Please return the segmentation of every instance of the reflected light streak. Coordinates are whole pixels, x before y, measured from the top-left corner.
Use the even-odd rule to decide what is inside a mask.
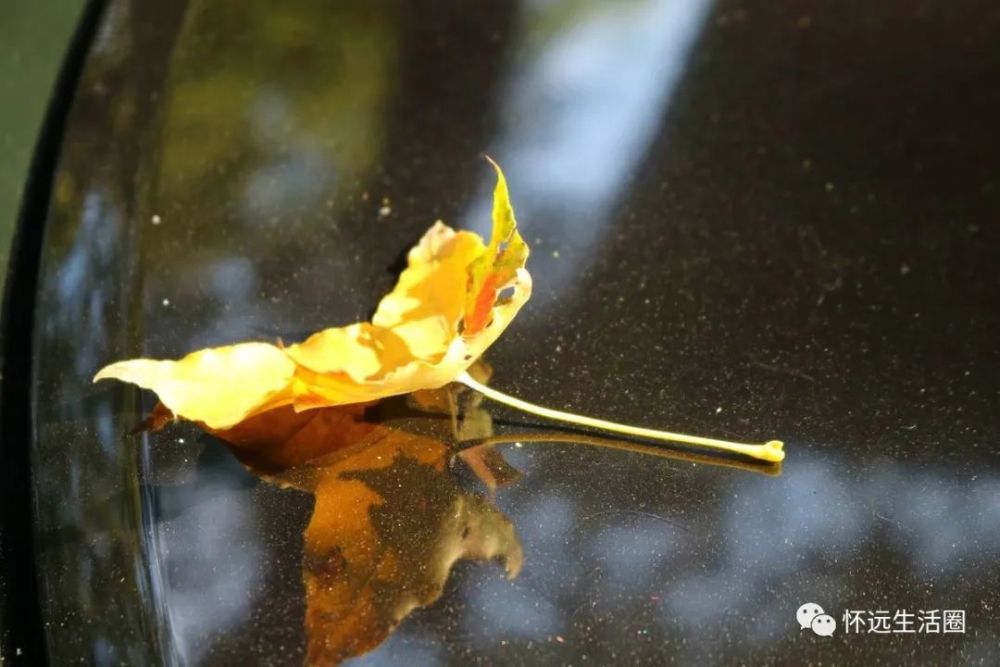
[[[659,130],[664,112],[683,71],[688,54],[710,9],[711,0],[651,0],[633,3],[612,3],[588,8],[575,23],[546,43],[509,82],[504,99],[510,100],[504,114],[509,123],[493,151],[510,174],[521,220],[539,220],[544,210],[554,211],[545,235],[573,241],[574,246],[594,246],[610,222],[605,217],[630,174]],[[546,266],[546,280],[561,285],[578,271],[572,265]],[[566,2],[548,2],[526,8],[528,26]],[[462,223],[467,228],[482,228],[489,217],[487,210],[476,207]]]

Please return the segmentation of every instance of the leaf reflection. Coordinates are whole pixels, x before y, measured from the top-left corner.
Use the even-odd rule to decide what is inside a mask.
[[[452,449],[442,441],[366,419],[364,406],[328,408],[296,414],[291,408],[270,411],[227,431],[214,431],[242,462],[268,482],[313,493],[316,505],[304,533],[303,576],[306,594],[305,628],[308,636],[307,665],[330,665],[377,647],[410,612],[438,600],[454,563],[462,559],[502,561],[508,577],[515,577],[522,566],[522,546],[510,521],[483,497],[463,490],[447,468]]]
[[[555,443],[591,446],[692,463],[726,466],[769,475],[780,475],[781,467],[569,432],[544,432],[495,437],[491,415],[480,406],[481,396],[457,384],[443,388],[367,404],[323,408],[296,413],[291,405],[259,414],[230,429],[207,431],[222,441],[245,466],[268,483],[313,494],[316,503],[304,532],[302,567],[305,595],[306,665],[333,665],[379,646],[412,611],[433,604],[442,594],[453,565],[460,560],[501,561],[509,579],[518,575],[523,561],[523,548],[512,523],[486,497],[464,490],[451,470],[452,461],[462,461],[491,493],[516,482],[522,475],[503,458],[497,447],[503,444]],[[172,416],[159,406],[146,422],[146,427],[161,428]],[[484,383],[490,376],[489,366],[479,363],[472,370]]]

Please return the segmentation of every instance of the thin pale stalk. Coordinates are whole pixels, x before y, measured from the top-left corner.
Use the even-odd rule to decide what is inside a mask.
[[[487,386],[477,381],[464,371],[456,380],[490,399],[531,414],[557,421],[635,437],[698,446],[738,454],[773,463],[781,462],[784,458],[783,442],[776,440],[772,440],[762,444],[740,443],[683,434],[635,426],[584,416],[536,405],[508,395]]]

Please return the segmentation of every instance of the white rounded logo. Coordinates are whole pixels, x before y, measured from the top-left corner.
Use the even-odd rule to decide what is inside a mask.
[[[815,603],[805,603],[798,608],[796,615],[796,617],[800,625],[800,629],[810,628],[813,620],[817,616],[825,613],[821,606]]]
[[[836,622],[830,615],[824,614],[819,614],[814,617],[811,623],[811,628],[817,635],[827,637],[832,636],[836,628]]]

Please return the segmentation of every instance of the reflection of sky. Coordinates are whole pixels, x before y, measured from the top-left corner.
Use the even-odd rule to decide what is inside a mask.
[[[435,665],[446,664],[441,655],[440,643],[437,638],[406,633],[404,629],[391,635],[386,642],[367,654],[351,659],[347,664],[358,666],[375,667],[383,666],[394,667],[401,664],[412,665]]]
[[[217,344],[221,341],[235,341],[247,338],[247,331],[274,329],[270,311],[253,307],[260,299],[259,279],[253,260],[240,256],[223,256],[199,268],[199,282],[205,291],[220,307],[212,313],[207,325],[193,331],[185,349],[197,349]]]
[[[56,330],[71,331],[77,333],[73,372],[85,377],[91,375],[98,366],[99,354],[97,347],[109,337],[104,315],[108,297],[105,291],[96,287],[91,276],[102,275],[107,268],[119,260],[120,246],[121,213],[97,190],[91,190],[84,198],[79,224],[80,229],[54,277],[54,292],[58,307],[54,316],[45,321],[46,335]]]
[[[956,575],[978,559],[989,563],[984,554],[1000,555],[1000,477],[975,475],[961,491],[946,480],[931,474],[915,474],[894,466],[880,470],[867,487],[870,506],[881,508],[877,515],[899,547],[912,551],[912,564],[924,577],[936,574]],[[900,489],[899,493],[889,495],[885,489]],[[976,536],[974,541],[967,536]]]
[[[271,160],[260,166],[249,176],[243,194],[244,215],[240,218],[249,223],[276,225],[283,219],[281,214],[290,206],[301,206],[303,202],[315,202],[328,192],[335,173],[328,154],[319,138],[296,126],[296,111],[278,90],[266,90],[259,93],[249,108],[248,114],[253,136],[262,155],[270,156]]]
[[[831,609],[841,610],[854,585],[864,585],[860,578],[850,579],[852,561],[873,558],[869,550],[874,546],[880,551],[878,567],[885,567],[881,559],[898,548],[910,568],[897,574],[922,582],[932,579],[944,583],[965,568],[990,565],[1000,558],[1000,536],[994,528],[1000,524],[1000,478],[983,476],[963,488],[940,474],[917,474],[900,464],[888,464],[873,475],[856,476],[856,470],[844,461],[799,458],[786,467],[784,476],[769,480],[747,480],[736,486],[725,512],[721,558],[708,569],[693,568],[681,573],[662,590],[664,622],[670,625],[712,627],[739,626],[745,642],[751,645],[785,637],[790,622],[786,612],[812,596]],[[900,608],[916,606],[917,597],[887,601]],[[955,604],[965,595],[955,590],[941,602]],[[856,597],[876,603],[875,594],[862,589]],[[888,539],[879,539],[888,530]]]
[[[493,150],[509,175],[521,222],[540,218],[543,212],[552,212],[545,235],[583,247],[596,243],[608,221],[605,217],[629,175],[656,134],[691,47],[710,7],[710,0],[647,0],[640,2],[602,3],[574,16],[575,22],[533,53],[507,84],[505,117],[509,122]],[[525,32],[547,12],[560,12],[565,2],[528,3]],[[481,201],[462,226],[484,231],[489,211]],[[556,264],[545,280],[553,282],[568,278],[575,268]],[[540,231],[525,225],[529,239]]]
[[[780,637],[789,620],[784,613],[787,603],[761,603],[775,587],[802,571],[805,563],[826,553],[849,554],[864,540],[867,529],[862,509],[853,490],[827,463],[805,461],[789,467],[782,477],[735,486],[722,523],[725,543],[721,548],[721,558],[709,569],[684,571],[661,594],[667,622],[685,627],[739,627],[748,644]],[[833,605],[829,591],[843,591],[843,586],[832,573],[814,572],[808,578],[814,588],[805,594],[822,597],[826,605]],[[816,582],[815,575],[825,580],[821,586]]]
[[[653,624],[669,636],[700,638],[707,628],[717,628],[727,650],[744,651],[795,638],[794,611],[803,601],[816,601],[837,612],[860,601],[918,608],[930,584],[941,607],[977,606],[984,591],[950,586],[970,570],[990,571],[1000,557],[1000,477],[985,472],[960,485],[948,472],[924,470],[904,462],[864,463],[799,455],[787,464],[781,477],[737,475],[707,499],[695,490],[712,471],[703,468],[690,478],[674,478],[676,507],[660,500],[641,511],[616,495],[613,507],[599,497],[580,496],[559,468],[542,464],[515,488],[502,492],[500,506],[514,522],[525,544],[525,569],[513,584],[479,575],[463,586],[465,634],[479,645],[492,646],[498,637],[540,640],[609,618],[623,619],[616,636]],[[679,662],[699,663],[711,646],[683,641]],[[914,593],[886,601],[883,595],[899,589]],[[599,463],[577,460],[574,465],[599,468]],[[526,449],[518,455],[539,459]]]
[[[632,586],[644,582],[652,568],[676,551],[676,546],[687,540],[685,534],[677,528],[651,517],[642,517],[636,522],[608,525],[596,534],[590,546],[592,559],[608,574],[601,583],[609,593],[624,586]]]
[[[922,581],[926,576],[944,579],[980,559],[985,566],[1000,558],[1000,541],[994,532],[984,540],[983,524],[1000,509],[1000,480],[984,478],[963,489],[939,475],[922,477],[896,464],[871,477],[854,477],[855,470],[844,461],[812,459],[792,461],[781,478],[749,481],[737,485],[725,512],[721,559],[712,568],[684,571],[662,593],[665,621],[722,627],[734,618],[754,620],[746,628],[746,642],[755,643],[781,636],[789,622],[784,612],[813,594],[831,608],[839,609],[850,590],[847,579],[852,561],[864,555],[871,546],[882,544],[880,550],[900,548],[911,571],[899,573]],[[786,589],[794,599],[779,600],[779,589]],[[888,545],[878,539],[887,528],[891,536]],[[917,599],[889,601],[903,608]]]
[[[167,616],[167,631],[170,635],[169,647],[179,652],[182,664],[198,664],[207,645],[203,638],[223,635],[246,624],[247,610],[253,605],[266,565],[256,528],[253,508],[248,505],[245,491],[220,478],[216,480],[209,478],[201,484],[188,484],[180,488],[178,496],[159,494],[161,510],[173,518],[158,518],[154,528],[155,534],[150,541],[150,563],[158,564],[150,573],[154,592]]]
[[[478,611],[465,617],[465,633],[482,645],[491,645],[499,635],[523,640],[540,639],[560,631],[565,625],[556,599],[550,599],[550,581],[566,582],[576,580],[580,575],[581,563],[563,558],[566,545],[573,542],[576,511],[574,498],[554,494],[539,496],[521,515],[514,527],[523,543],[533,543],[537,546],[531,557],[536,562],[530,573],[524,571],[513,583],[494,577],[482,580],[465,592],[468,607]],[[547,570],[543,564],[558,564],[559,572]]]

